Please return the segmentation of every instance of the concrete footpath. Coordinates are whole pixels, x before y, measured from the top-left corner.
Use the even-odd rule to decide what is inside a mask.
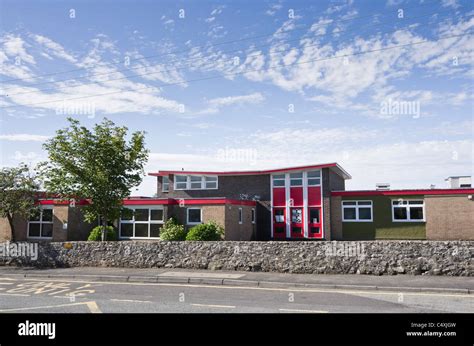
[[[59,279],[97,281],[168,283],[199,284],[273,288],[323,288],[353,290],[370,290],[410,292],[430,292],[464,294],[474,294],[474,277],[424,276],[401,275],[389,276],[357,275],[297,274],[284,274],[280,273],[225,271],[197,270],[170,268],[123,268],[101,267],[85,267],[46,269],[10,267],[0,267],[0,278],[10,277],[11,278],[18,277],[34,279]]]

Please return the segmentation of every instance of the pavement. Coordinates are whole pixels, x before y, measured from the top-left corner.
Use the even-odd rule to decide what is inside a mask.
[[[474,277],[409,276],[317,275],[251,272],[166,269],[93,268],[36,269],[32,268],[0,267],[0,313],[217,313],[390,313],[474,313]]]

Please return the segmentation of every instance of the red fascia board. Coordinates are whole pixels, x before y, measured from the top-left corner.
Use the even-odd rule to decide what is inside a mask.
[[[332,191],[331,194],[333,196],[364,196],[381,195],[388,196],[411,195],[463,195],[474,194],[474,189],[424,189],[412,190],[406,189],[408,190],[396,190],[378,191],[374,190],[358,191]]]
[[[219,171],[221,172],[213,171],[160,171],[156,173],[150,173],[147,175],[154,176],[163,176],[171,174],[186,174],[209,175],[259,175],[290,171],[309,169],[324,168],[333,167],[337,166],[337,163],[330,163],[328,164],[324,164],[304,166],[274,169],[266,170],[244,171]]]
[[[257,201],[239,200],[230,199],[222,198],[219,199],[142,199],[124,200],[124,205],[177,205],[181,204],[186,205],[222,205],[226,204],[255,206]]]

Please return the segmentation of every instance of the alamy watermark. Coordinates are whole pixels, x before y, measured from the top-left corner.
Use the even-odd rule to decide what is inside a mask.
[[[257,163],[257,159],[258,153],[256,149],[250,148],[244,148],[238,149],[226,147],[223,149],[219,149],[217,152],[217,159],[221,160],[225,162],[236,162],[247,163],[250,165],[254,165]]]
[[[347,257],[345,258],[354,257],[360,258],[365,256],[365,244],[358,242],[330,242],[325,245],[325,256],[342,257]]]
[[[0,257],[11,258],[23,257],[24,258],[29,258],[32,260],[38,260],[38,243],[12,243],[8,241],[0,244]]]
[[[63,101],[57,105],[55,110],[57,115],[72,115],[76,116],[79,115],[86,115],[90,118],[94,118],[96,114],[96,110],[95,103],[85,102],[69,102]]]
[[[393,100],[390,98],[387,100],[381,102],[380,109],[380,113],[385,116],[398,115],[411,115],[415,118],[420,118],[420,101],[411,101]]]

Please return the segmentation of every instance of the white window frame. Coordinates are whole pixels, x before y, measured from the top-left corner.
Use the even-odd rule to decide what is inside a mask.
[[[163,176],[162,179],[162,192],[169,192],[169,176]],[[167,179],[168,179],[167,183],[164,182],[165,177]],[[167,187],[165,190],[165,186]]]
[[[186,224],[189,225],[198,225],[203,223],[202,212],[202,208],[194,207],[190,207],[186,209]],[[190,222],[189,219],[189,211],[192,210],[199,210],[200,212],[200,222]]]
[[[174,190],[217,190],[218,188],[218,176],[214,175],[190,175],[176,174],[174,177]],[[199,177],[201,178],[200,182],[201,186],[200,188],[191,188],[191,176],[195,177]],[[178,184],[177,179],[178,176],[182,177],[186,177],[186,187],[184,188],[178,188],[177,185]],[[215,188],[207,187],[206,177],[207,178],[215,178],[216,187]],[[193,181],[194,185],[198,181]],[[180,182],[183,183],[185,182]]]
[[[396,199],[392,199],[391,202],[392,218],[392,222],[426,222],[425,202],[424,199],[404,199],[400,200]],[[419,207],[421,206],[422,207],[423,217],[423,219],[411,219],[410,216],[410,208],[413,207]],[[394,213],[395,207],[399,208],[406,207],[407,219],[395,219],[394,217]],[[410,200],[412,202],[421,201],[421,203],[417,204],[409,204]],[[402,204],[400,205],[394,205],[393,201],[394,202],[398,202],[398,203],[402,202]]]
[[[373,222],[373,201],[371,200],[343,200],[342,202],[341,200],[342,221],[345,222]],[[369,219],[360,219],[359,216],[359,208],[370,208],[371,214],[371,218]],[[354,219],[345,219],[344,214],[344,209],[348,209],[349,208],[355,208],[356,213],[355,214],[356,218]],[[344,205],[345,202],[357,203],[354,205]],[[370,202],[370,205],[367,205],[363,204],[359,205],[359,202],[363,202],[365,203]]]
[[[54,209],[52,205],[46,205],[40,207],[40,219],[37,221],[32,221],[28,220],[27,231],[27,238],[30,239],[52,239],[52,235],[47,237],[43,236],[42,235],[42,225],[45,224],[49,224],[53,225],[52,234],[54,230]],[[30,236],[30,224],[39,224],[40,226],[40,235],[38,236]],[[50,221],[43,221],[43,210],[47,210],[52,210],[52,220]]]
[[[306,182],[308,187],[317,186],[321,186],[321,170],[313,170],[315,171],[310,171],[306,172]],[[319,172],[319,177],[309,177],[308,174],[315,172]],[[310,185],[309,180],[313,180],[311,179],[318,179],[319,182],[316,184],[311,184]]]
[[[303,172],[291,172],[290,174],[289,172],[290,187],[303,187],[304,183],[304,177]],[[301,180],[301,184],[299,185],[295,185],[291,184],[296,180]],[[292,177],[292,174],[301,174],[301,177]]]
[[[239,224],[243,224],[243,208],[238,208],[238,212]]]
[[[252,224],[255,224],[256,222],[256,210],[257,209],[253,208],[251,210],[251,220]]]
[[[164,225],[164,209],[162,206],[152,205],[134,205],[132,206],[124,206],[124,208],[132,210],[133,214],[131,220],[125,220],[119,219],[119,239],[160,239],[160,237],[150,237],[150,230],[151,224],[159,224]],[[135,224],[148,224],[148,237],[135,237]],[[148,221],[135,221],[135,209],[148,209]],[[132,236],[122,236],[121,232],[122,230],[122,224],[133,224],[133,232]],[[161,210],[163,215],[162,220],[151,220],[151,210]]]
[[[286,186],[286,178],[284,173],[282,174],[275,174],[271,176],[271,182],[272,188],[285,188]],[[275,186],[274,183],[275,180],[282,181],[284,182],[284,185],[282,186]],[[284,176],[281,178],[274,178],[277,176]]]

